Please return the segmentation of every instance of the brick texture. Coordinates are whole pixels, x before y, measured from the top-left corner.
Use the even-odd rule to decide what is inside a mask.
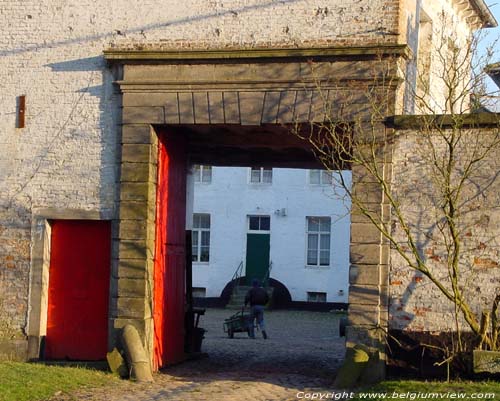
[[[462,242],[460,266],[461,274],[459,282],[472,309],[476,313],[484,309],[490,309],[495,295],[500,290],[500,243],[498,237],[500,226],[500,213],[498,207],[500,203],[500,181],[497,177],[500,165],[499,161],[500,151],[499,146],[480,164],[471,179],[467,181],[459,210],[461,214],[459,230]],[[403,132],[395,145],[393,163],[394,167],[393,184],[404,215],[411,226],[423,258],[435,276],[440,278],[449,289],[450,283],[446,266],[446,254],[441,235],[436,225],[436,215],[440,215],[436,188],[425,159],[426,147],[425,142],[419,139],[420,132]],[[422,274],[408,267],[406,262],[396,250],[392,249],[391,254],[390,279],[390,329],[417,331],[443,331],[454,330],[454,305],[442,295],[437,287]],[[494,134],[483,130],[463,130],[462,146],[457,147],[459,165],[467,157],[471,156],[474,141],[480,134],[483,145],[489,143]],[[393,233],[404,247],[405,237],[396,221],[393,221]],[[464,328],[468,326],[459,318]]]

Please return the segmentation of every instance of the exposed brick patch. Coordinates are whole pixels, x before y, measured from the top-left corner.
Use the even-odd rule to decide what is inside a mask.
[[[499,267],[499,265],[498,261],[496,261],[490,258],[486,258],[476,257],[474,259],[474,266],[478,268],[495,268]]]

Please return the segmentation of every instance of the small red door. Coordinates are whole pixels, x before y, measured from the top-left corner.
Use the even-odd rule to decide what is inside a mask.
[[[45,353],[46,359],[98,360],[105,359],[107,350],[109,286],[110,274],[110,255],[111,233],[110,222],[101,221],[56,220],[52,223],[49,280],[47,326]]]

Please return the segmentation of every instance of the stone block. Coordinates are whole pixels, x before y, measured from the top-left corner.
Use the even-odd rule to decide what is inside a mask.
[[[261,121],[263,105],[264,105],[264,92],[240,92],[239,97],[241,116],[241,125],[259,125]]]
[[[312,95],[311,101],[310,120],[313,122],[324,123],[325,119],[327,113],[326,112],[328,108],[326,104],[324,99],[328,94],[323,91],[315,90]]]
[[[386,265],[387,267],[390,263],[390,259],[391,249],[388,243],[387,242],[380,246],[380,261],[381,265]]]
[[[146,221],[152,213],[154,216],[155,208],[154,203],[127,201],[121,201],[119,208],[119,215],[121,220],[135,220]]]
[[[151,145],[147,144],[122,144],[122,162],[143,163],[149,163],[151,160],[151,155],[157,152],[156,146]]]
[[[355,325],[347,326],[346,331],[346,347],[353,347],[357,345],[363,345],[369,348],[371,352],[379,351],[382,355],[381,356],[383,357],[385,351],[386,343],[386,336],[383,330],[374,328],[372,324],[363,326]]]
[[[353,197],[359,201],[363,206],[367,204],[373,203],[378,204],[382,203],[383,197],[383,191],[381,186],[377,183],[361,183],[359,182],[354,184],[353,189]]]
[[[475,374],[481,373],[500,374],[500,352],[479,350],[473,350],[473,370]]]
[[[30,360],[36,360],[40,358],[40,351],[41,339],[42,337],[38,335],[29,335],[28,337],[27,354],[27,359]]]
[[[373,175],[365,166],[361,165],[357,165],[352,167],[352,177],[353,183],[365,184],[373,183],[371,184],[378,183],[376,179]]]
[[[300,123],[304,123],[309,124],[309,118],[311,106],[312,90],[301,90],[296,92],[295,109],[294,113],[295,117],[294,118],[295,122]]]
[[[152,271],[152,265],[153,261],[145,259],[129,259],[124,258],[120,259],[114,259],[112,262],[112,273],[114,277],[121,278],[146,278],[148,274],[148,271]]]
[[[150,222],[147,220],[121,220],[119,229],[118,238],[123,239],[146,239],[150,235],[154,235],[155,229],[154,222]]]
[[[381,233],[377,226],[371,222],[369,223],[351,223],[351,243],[368,244],[379,244],[381,240]]]
[[[171,93],[166,93],[166,100],[164,108],[165,112],[165,122],[168,124],[179,124],[180,121],[178,94],[173,92]]]
[[[157,170],[156,164],[150,163],[134,163],[126,162],[121,164],[121,169],[120,182],[156,182]]]
[[[210,124],[210,114],[208,96],[208,92],[194,92],[193,95],[194,112],[194,116],[195,124]]]
[[[379,309],[377,305],[368,305],[350,304],[348,310],[348,321],[350,326],[374,326],[378,325],[379,321]]]
[[[388,279],[387,269],[382,267],[381,265],[374,265],[354,264],[350,266],[349,277],[349,281],[351,285],[377,285],[386,283]]]
[[[285,91],[281,93],[278,115],[277,116],[277,122],[285,124],[294,123],[295,99],[296,91]]]
[[[263,110],[262,113],[261,121],[263,124],[268,123],[276,123],[277,115],[278,114],[281,92],[274,92],[270,91],[265,93]]]
[[[116,300],[116,311],[114,311],[114,315],[118,318],[137,319],[143,319],[151,317],[151,309],[148,300],[138,297],[118,297]]]
[[[223,101],[222,110],[224,117],[224,122],[227,124],[241,124],[240,106],[240,102],[239,95],[237,92],[229,92],[227,91],[223,93]]]
[[[147,245],[145,240],[118,240],[113,242],[118,245],[118,254],[120,259],[140,259],[145,260],[149,257],[153,258],[153,250],[148,249]]]
[[[380,289],[378,285],[350,285],[349,290],[349,304],[366,305],[379,305],[380,301]]]
[[[221,124],[225,123],[224,112],[224,107],[225,101],[222,92],[216,91],[209,91],[208,94],[209,103],[208,105],[209,109],[210,121],[213,124]],[[239,124],[239,114],[237,118]]]
[[[155,145],[157,141],[156,134],[152,130],[151,126],[147,124],[141,125],[122,125],[122,144],[150,144]]]
[[[156,198],[156,186],[149,182],[123,182],[120,186],[120,200],[125,201],[154,201]]]
[[[147,91],[149,92],[134,92],[124,93],[122,97],[122,105],[125,107],[162,107],[166,103],[168,96],[166,93]]]
[[[176,95],[178,96],[179,118],[180,124],[194,124],[195,122],[194,117],[194,113],[193,94],[191,93],[180,92]]]
[[[117,285],[117,293],[118,297],[143,297],[147,294],[152,294],[152,290],[150,287],[148,290],[148,282],[143,278],[119,278]]]
[[[374,218],[378,218],[379,221],[389,221],[390,213],[390,206],[386,204],[374,203],[367,203],[362,205],[363,209],[369,212]],[[356,223],[373,224],[369,218],[363,214],[362,209],[356,205],[352,205],[351,212],[351,222]]]
[[[380,263],[381,255],[381,245],[377,244],[365,244],[351,243],[350,248],[350,262],[353,264],[366,264],[364,265],[372,264],[376,265]]]
[[[123,107],[122,112],[122,120],[123,124],[165,124],[164,107]]]

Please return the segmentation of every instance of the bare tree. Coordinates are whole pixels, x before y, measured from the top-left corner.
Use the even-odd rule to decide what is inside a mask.
[[[323,98],[321,122],[306,125],[297,123],[293,133],[310,142],[318,159],[327,170],[334,171],[349,169],[353,170],[353,188],[342,173],[332,175],[349,195],[354,213],[360,213],[377,228],[391,249],[393,271],[409,269],[422,279],[420,286],[429,285],[450,303],[453,325],[447,325],[457,333],[457,352],[473,347],[500,350],[500,284],[491,283],[478,291],[476,283],[479,269],[484,268],[491,275],[498,275],[500,249],[498,241],[500,193],[500,120],[497,114],[479,113],[482,98],[492,99],[492,95],[484,90],[485,68],[493,55],[490,48],[481,58],[476,55],[479,36],[463,39],[443,31],[431,32],[433,48],[420,53],[415,63],[417,74],[412,79],[408,69],[397,60],[380,58],[372,74],[373,80],[361,89],[351,84],[336,85],[329,81],[327,94],[325,82],[317,81],[315,90]],[[360,188],[363,183],[370,183],[382,196],[382,202],[390,207],[390,215],[375,211]],[[403,87],[420,115],[403,118],[387,118],[404,107],[398,101]],[[467,343],[461,335],[463,327],[474,334],[473,344]],[[316,66],[311,62],[312,76]],[[358,101],[362,91],[363,102]],[[398,129],[386,128],[392,124]],[[366,110],[360,111],[361,102]]]

